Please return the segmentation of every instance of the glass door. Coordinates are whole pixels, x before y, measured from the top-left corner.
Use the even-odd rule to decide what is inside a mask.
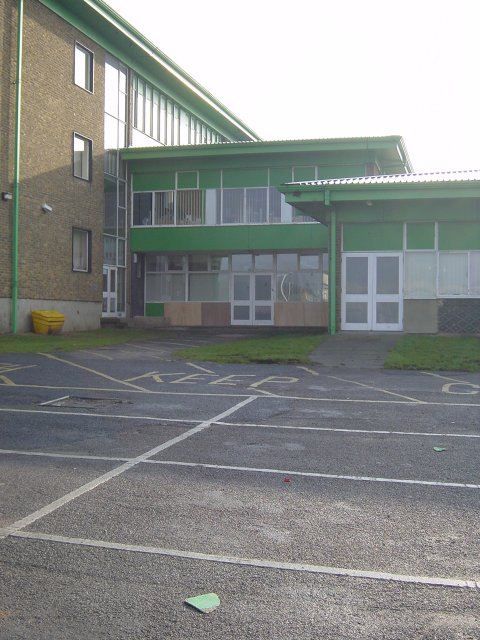
[[[373,285],[372,317],[373,325],[373,330],[382,331],[398,331],[402,330],[403,326],[402,318],[403,314],[403,299],[401,291],[401,284],[403,280],[401,254],[395,255],[389,254],[377,255],[372,256]]]
[[[272,274],[252,274],[253,284],[253,324],[258,325],[269,325],[273,324],[273,301],[272,278]]]
[[[235,325],[269,325],[273,324],[273,287],[272,289],[273,278],[272,274],[238,273],[232,274],[231,309],[231,322]]]
[[[371,295],[371,279],[370,256],[367,254],[344,254],[342,260],[342,317],[341,328],[345,330],[371,330],[372,320],[371,305],[370,301]]]
[[[402,289],[403,269],[402,254],[384,253],[385,254],[373,253],[364,254],[356,253],[354,254],[344,254],[342,258],[342,316],[341,329],[349,330],[401,331],[403,327],[403,306]]]
[[[252,324],[251,301],[251,274],[247,273],[237,274],[232,274],[231,301],[231,322],[235,325],[247,325]]]
[[[103,268],[103,298],[102,315],[105,317],[117,316],[117,267],[105,266]]]

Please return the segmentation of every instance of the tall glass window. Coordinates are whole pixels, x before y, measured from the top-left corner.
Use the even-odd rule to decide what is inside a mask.
[[[125,166],[120,157],[119,150],[126,146],[127,93],[128,87],[127,68],[114,58],[107,56],[105,63],[105,161],[104,165],[105,177],[104,246],[104,269],[106,288],[104,292],[104,314],[117,316],[125,313],[126,260],[127,206],[127,187]],[[138,85],[135,89],[135,117],[144,118],[144,110],[139,112]]]

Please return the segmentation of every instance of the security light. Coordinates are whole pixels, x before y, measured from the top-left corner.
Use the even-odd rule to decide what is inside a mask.
[[[54,208],[46,203],[44,203],[41,207],[42,211],[45,213],[52,213]]]
[[[9,201],[13,199],[12,193],[8,192],[2,192],[1,196],[3,201]]]

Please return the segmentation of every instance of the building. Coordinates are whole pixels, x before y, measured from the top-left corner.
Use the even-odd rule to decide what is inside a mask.
[[[66,330],[97,328],[102,321],[118,321],[157,326],[209,326],[254,325],[328,327],[331,332],[342,329],[426,332],[480,332],[480,172],[415,175],[400,136],[290,141],[261,141],[258,135],[101,0],[0,0],[0,62],[2,70],[0,137],[0,267],[0,331],[29,331],[31,309],[54,308],[67,314]]]

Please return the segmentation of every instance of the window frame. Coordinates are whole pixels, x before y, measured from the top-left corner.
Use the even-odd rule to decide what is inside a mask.
[[[92,95],[94,94],[95,79],[94,76],[95,65],[94,63],[95,59],[95,55],[93,51],[80,42],[75,40],[74,44],[73,55],[73,81],[74,85]],[[84,51],[89,55],[90,65],[90,82],[91,88],[87,88],[76,82],[76,54],[77,48]]]
[[[81,227],[77,227],[73,226],[72,229],[72,272],[77,273],[92,273],[92,261],[91,257],[92,251],[92,231]],[[75,267],[74,260],[74,238],[75,232],[81,232],[82,234],[86,234],[87,242],[87,269],[80,269]]]
[[[93,165],[92,161],[93,155],[93,140],[75,131],[74,130],[72,137],[72,173],[73,177],[83,181],[91,183],[92,181]],[[86,178],[82,176],[75,173],[75,138],[80,138],[88,143],[89,154],[88,163],[88,177]]]

